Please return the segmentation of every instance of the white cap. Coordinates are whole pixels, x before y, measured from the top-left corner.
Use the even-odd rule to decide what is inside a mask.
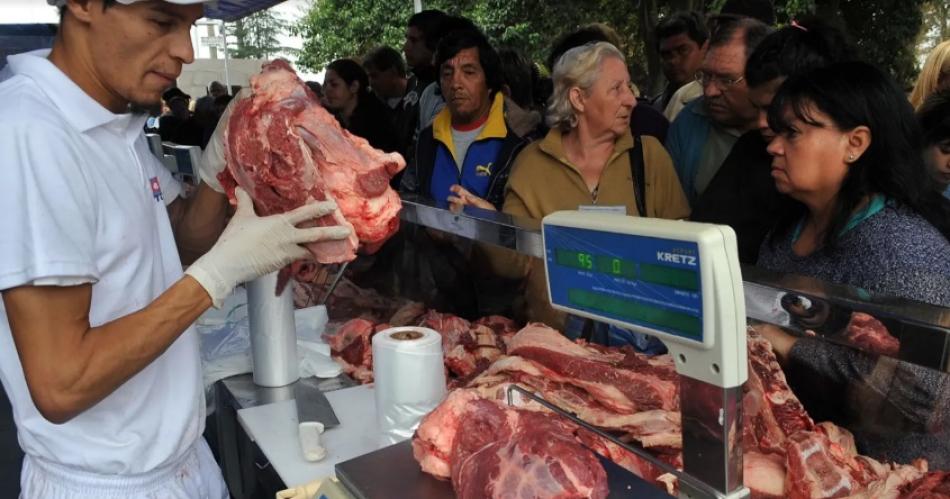
[[[162,0],[168,3],[183,5],[197,4],[204,3],[208,3],[212,0]],[[60,7],[66,5],[66,0],[46,0],[49,5]],[[119,3],[127,5],[141,1],[145,0],[115,0]]]

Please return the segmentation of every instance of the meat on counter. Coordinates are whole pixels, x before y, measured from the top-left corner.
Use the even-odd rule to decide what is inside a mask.
[[[682,444],[677,376],[669,356],[646,356],[625,348],[609,348],[571,341],[547,326],[532,324],[518,332],[507,344],[506,353],[463,387],[451,392],[448,398],[422,421],[413,440],[414,454],[423,470],[439,478],[451,480],[458,495],[466,497],[500,497],[507,490],[489,477],[511,472],[500,463],[472,464],[466,441],[472,433],[486,432],[493,449],[520,449],[515,431],[495,433],[473,428],[471,422],[492,419],[479,413],[500,411],[528,412],[553,419],[553,424],[573,426],[533,401],[516,408],[504,407],[508,386],[514,383],[526,387],[585,420],[624,439],[634,440],[666,463],[682,469]],[[921,459],[906,464],[884,463],[858,454],[849,431],[829,423],[814,423],[790,389],[767,340],[749,330],[749,378],[743,399],[743,423],[744,481],[754,497],[824,498],[841,497],[867,498],[938,497],[921,495],[948,487],[945,473],[927,474],[927,462]],[[558,432],[582,445],[571,448],[582,463],[591,449],[674,494],[677,486],[675,478],[613,443],[576,428]],[[585,497],[569,490],[599,490],[598,473],[582,473],[583,486],[572,480],[568,492],[562,480],[549,478],[553,497]],[[561,472],[541,453],[526,459],[530,466],[521,470],[526,476],[554,476]],[[471,465],[490,472],[467,475],[457,472]],[[506,421],[521,419],[520,415],[507,417]]]
[[[406,326],[421,326],[430,328],[440,333],[442,337],[444,360],[447,371],[452,379],[451,387],[466,382],[486,369],[495,360],[501,357],[506,350],[506,339],[511,338],[518,329],[516,324],[509,319],[498,316],[490,316],[471,322],[457,316],[431,311],[426,313],[419,303],[407,302],[392,314],[387,322],[374,323],[362,318],[352,319],[335,328],[329,328],[323,337],[331,348],[331,355],[343,368],[345,372],[361,383],[373,382],[371,338],[374,334],[389,327]]]

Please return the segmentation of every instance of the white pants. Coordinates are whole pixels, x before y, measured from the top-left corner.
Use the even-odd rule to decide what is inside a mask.
[[[229,495],[220,470],[204,438],[199,438],[189,451],[178,461],[160,469],[137,475],[98,475],[25,455],[21,475],[21,499],[227,499]]]

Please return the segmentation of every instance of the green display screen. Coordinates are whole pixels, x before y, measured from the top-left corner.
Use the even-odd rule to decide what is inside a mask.
[[[616,276],[625,277],[629,279],[636,279],[636,263],[631,261],[613,257],[569,250],[557,249],[555,257],[557,264],[582,270],[602,273]]]
[[[561,249],[555,249],[555,262],[560,265],[581,270],[601,273],[656,284],[692,291],[699,291],[699,277],[696,271],[655,264],[642,263],[638,265],[635,261],[584,252]]]
[[[702,323],[700,318],[695,316],[637,301],[624,299],[601,293],[587,291],[579,289],[570,289],[568,293],[568,299],[571,305],[612,315],[620,319],[649,324],[653,326],[671,329],[682,335],[692,337],[698,340],[702,340]]]
[[[686,269],[654,264],[641,263],[639,267],[640,280],[651,283],[663,285],[686,290],[695,291],[699,291],[699,277],[697,271]]]

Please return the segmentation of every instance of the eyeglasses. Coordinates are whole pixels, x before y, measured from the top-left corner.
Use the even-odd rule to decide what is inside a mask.
[[[740,76],[736,78],[730,78],[711,74],[707,74],[702,71],[697,71],[694,76],[695,80],[701,84],[704,87],[713,82],[719,90],[725,90],[738,84],[744,80],[744,76]]]

